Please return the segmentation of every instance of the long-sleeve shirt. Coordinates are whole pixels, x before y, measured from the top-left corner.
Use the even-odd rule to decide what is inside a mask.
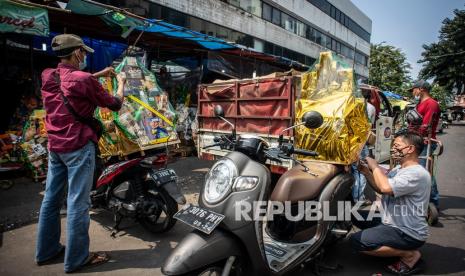
[[[92,74],[81,71],[71,65],[60,63],[56,69],[51,68],[43,70],[42,77],[42,95],[44,106],[46,113],[46,120],[45,124],[48,135],[48,147],[50,151],[63,153],[78,150],[88,143],[89,140],[98,143],[98,137],[89,126],[77,120],[64,104],[58,84],[54,76],[55,72],[59,74],[61,82],[61,89],[69,102],[74,111],[83,117],[92,117],[97,106],[101,107],[105,107],[115,111],[119,110],[122,105],[122,101],[118,98],[112,96],[105,92],[102,86]]]

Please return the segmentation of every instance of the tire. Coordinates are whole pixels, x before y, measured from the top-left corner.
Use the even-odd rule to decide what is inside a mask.
[[[157,202],[159,208],[150,216],[143,216],[139,218],[139,222],[144,228],[153,233],[163,233],[168,231],[176,224],[176,220],[173,216],[178,210],[178,205],[176,201],[163,189],[158,189],[156,195],[152,194],[148,194],[147,197]],[[162,221],[159,220],[162,219]]]
[[[427,221],[430,226],[433,226],[437,224],[438,222],[439,217],[439,213],[437,208],[434,203],[432,203],[430,202],[428,206],[428,212]]]

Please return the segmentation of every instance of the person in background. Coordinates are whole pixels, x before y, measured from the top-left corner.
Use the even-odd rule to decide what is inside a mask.
[[[365,198],[364,192],[366,185],[366,179],[364,175],[359,172],[357,164],[352,164],[352,173],[355,179],[355,181],[352,190],[352,197],[354,202],[363,201],[365,205],[369,205],[371,202]],[[376,110],[374,106],[370,103],[371,95],[371,91],[362,91],[362,94],[365,100],[366,106],[366,110],[368,119],[372,127],[375,123],[376,117]],[[369,156],[369,150],[367,145],[364,146],[360,154],[360,159],[364,159]]]
[[[431,185],[431,181],[428,171],[420,165],[418,157],[425,145],[422,137],[415,133],[407,132],[396,135],[390,156],[401,164],[386,174],[374,159],[366,157],[366,165],[360,165],[360,171],[368,178],[368,182],[378,193],[382,194],[381,204],[381,221],[372,220],[354,221],[354,224],[363,230],[352,235],[350,239],[353,247],[357,251],[368,255],[380,257],[399,257],[398,261],[386,267],[387,270],[397,275],[409,275],[420,272],[424,267],[424,263],[421,259],[421,254],[418,249],[424,244],[429,234],[428,225],[426,221]]]
[[[420,80],[415,82],[410,90],[418,103],[416,107],[417,112],[422,116],[422,123],[418,126],[409,126],[410,129],[415,129],[425,140],[431,134],[431,139],[436,139],[436,130],[439,122],[440,112],[440,107],[437,101],[430,96],[431,86],[426,80]],[[439,194],[435,177],[433,175],[432,180],[431,196],[430,201],[439,207]],[[420,164],[426,168],[427,154],[427,147],[425,147],[420,155]],[[432,143],[431,151],[435,150],[437,145],[436,143]]]
[[[46,126],[48,137],[49,161],[45,192],[40,211],[36,250],[36,261],[38,265],[49,264],[64,255],[64,269],[66,273],[74,272],[83,268],[100,264],[110,260],[105,252],[89,253],[89,223],[90,193],[93,183],[95,163],[96,146],[98,142],[96,131],[92,126],[77,118],[76,114],[83,118],[92,118],[97,106],[105,107],[115,111],[121,109],[123,97],[124,78],[117,76],[119,85],[117,93],[118,97],[114,97],[105,92],[97,78],[103,76],[115,76],[114,70],[109,67],[98,73],[92,74],[82,71],[86,66],[86,58],[88,53],[94,53],[93,49],[85,45],[80,37],[70,34],[62,34],[54,37],[51,45],[53,50],[61,60],[56,69],[52,68],[45,69],[42,74],[42,94],[43,102],[46,113]],[[60,243],[61,225],[59,213],[64,195],[66,182],[68,187],[67,206],[67,223],[66,248]],[[68,104],[64,103],[67,98]]]

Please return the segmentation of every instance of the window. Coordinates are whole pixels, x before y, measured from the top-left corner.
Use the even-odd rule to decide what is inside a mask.
[[[331,5],[331,10],[330,15],[332,18],[336,18],[336,8],[335,7]]]
[[[332,5],[326,0],[306,0],[316,7],[345,26],[361,38],[370,43],[370,38],[371,34],[365,30],[356,23],[346,15],[338,9]]]
[[[228,29],[221,26],[217,26],[217,32],[216,37],[223,39],[228,41],[231,35],[230,34],[231,31]]]
[[[337,45],[337,41],[333,39],[332,40],[332,45],[331,49],[334,51],[336,51],[337,47],[336,43]]]
[[[341,54],[346,57],[350,56],[348,54],[348,52],[349,48],[347,46],[343,45],[341,45]]]
[[[341,52],[341,43],[339,42],[337,42],[336,47],[336,52],[339,53]]]
[[[328,14],[330,13],[330,6],[331,6],[329,2],[325,0],[308,0],[309,2],[324,12]]]
[[[321,45],[325,47],[326,46],[327,38],[330,40],[331,39],[324,34],[321,34]]]
[[[272,21],[272,7],[269,5],[263,2],[262,13],[262,18],[270,22]]]
[[[347,58],[348,56],[350,59],[354,59],[354,50],[350,48],[349,49]]]
[[[331,49],[332,42],[333,38],[332,40],[329,36],[328,38],[327,36],[326,43],[325,47],[329,49]]]
[[[358,52],[355,52],[355,61],[360,64],[367,66],[368,63],[367,62],[368,60],[366,56]]]
[[[315,36],[314,29],[309,26],[307,26],[306,35],[306,37],[308,40],[315,41]]]
[[[277,46],[279,45],[274,45],[274,55],[279,56],[283,56],[283,47]]]
[[[269,42],[265,42],[264,45],[264,53],[270,54],[274,54],[274,44],[273,44]]]
[[[260,16],[261,14],[261,1],[259,0],[240,0],[240,8],[241,8],[248,12],[257,16]]]
[[[321,45],[321,38],[322,40],[321,34],[322,36],[321,32],[320,32],[316,30],[314,30],[315,34],[315,41],[316,43]]]
[[[336,21],[340,22],[341,13],[337,8],[336,11],[336,19],[335,17]]]
[[[277,25],[281,25],[281,13],[278,9],[274,8],[272,10],[272,23],[276,24]]]
[[[295,21],[297,22],[296,31],[297,29],[297,34],[302,37],[306,37],[306,32],[307,26],[303,23],[299,21]]]
[[[264,41],[254,38],[253,43],[254,43],[253,48],[256,50],[260,52],[264,52]]]
[[[296,28],[296,20],[290,16],[284,13],[281,13],[281,27],[282,27],[287,30],[294,33],[297,33]]]

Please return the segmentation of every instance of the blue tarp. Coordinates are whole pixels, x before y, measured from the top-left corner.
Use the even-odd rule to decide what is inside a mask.
[[[390,91],[383,91],[383,93],[386,97],[391,98],[402,100],[403,98],[403,97]]]
[[[87,58],[88,68],[92,72],[100,71],[106,67],[110,66],[114,60],[121,56],[122,52],[126,50],[127,46],[126,44],[116,42],[112,42],[104,40],[93,39],[86,37],[82,37],[84,43],[95,50],[95,54],[90,54]],[[42,49],[42,45],[45,44],[47,47],[47,53],[51,55],[55,55],[50,46],[52,38],[59,33],[51,33],[49,37],[44,37],[34,36],[34,40],[33,44],[35,49]]]
[[[146,27],[142,26],[135,28],[141,31],[153,33],[157,33],[168,36],[194,41],[201,45],[201,46],[210,50],[234,49],[238,47],[223,40],[210,36],[182,27],[165,22],[157,20],[146,19],[146,21],[150,23],[150,26]]]

